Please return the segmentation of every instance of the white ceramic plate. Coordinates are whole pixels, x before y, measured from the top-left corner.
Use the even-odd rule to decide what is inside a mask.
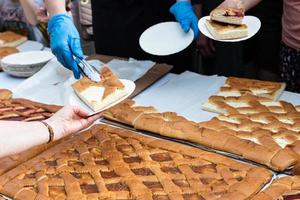
[[[17,49],[21,52],[30,51],[38,51],[43,49],[44,45],[38,42],[29,40],[27,41],[25,41],[25,42],[18,46],[17,45]]]
[[[164,22],[152,26],[143,32],[139,39],[139,43],[142,49],[146,52],[155,55],[164,56],[174,54],[179,52],[183,50],[189,46],[192,42],[194,38],[194,34],[191,29],[187,34],[183,31],[179,23],[175,22]]]
[[[213,37],[205,25],[206,21],[210,19],[210,16],[206,16],[204,17],[203,17],[199,20],[198,25],[199,28],[201,33],[210,38],[217,41],[226,42],[237,42],[246,40],[254,36],[259,30],[261,26],[261,22],[257,17],[251,16],[245,16],[242,22],[248,26],[248,36],[243,38],[234,39],[228,40],[218,40]]]
[[[127,98],[134,92],[135,88],[136,87],[134,82],[129,80],[124,79],[120,79],[120,80],[124,85],[127,92],[127,95],[126,95],[120,99],[117,99],[119,100],[113,102],[104,108],[98,111],[94,111],[83,101],[74,93],[70,98],[69,101],[70,105],[77,106],[81,107],[89,113],[89,115],[93,115],[101,112],[119,103]]]

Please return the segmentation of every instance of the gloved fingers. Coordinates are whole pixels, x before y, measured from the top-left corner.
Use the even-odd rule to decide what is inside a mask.
[[[63,59],[65,64],[66,62],[66,65],[65,65],[67,68],[72,70],[75,78],[78,79],[80,78],[80,72],[77,64],[73,58],[73,56],[71,52],[69,51],[71,50],[65,50],[62,53],[62,55]]]
[[[58,61],[65,67],[70,70],[72,70],[72,68],[66,64],[68,63],[65,62],[65,60],[62,54],[55,54],[57,58]]]
[[[81,46],[80,39],[78,38],[72,38],[70,42],[69,41],[69,46],[71,50],[72,54],[73,54],[77,57],[81,59],[85,58],[84,57],[84,56]]]
[[[186,31],[186,33],[190,30],[191,26],[191,21],[189,19],[185,19],[183,20],[179,20],[179,22],[181,26],[185,33]]]

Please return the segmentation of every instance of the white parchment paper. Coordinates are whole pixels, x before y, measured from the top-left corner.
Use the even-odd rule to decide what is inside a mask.
[[[211,119],[215,114],[201,110],[201,105],[206,102],[209,96],[216,94],[220,86],[224,83],[225,79],[224,77],[212,76],[205,76],[190,72],[187,71],[176,77],[160,87],[144,93],[138,95],[135,99],[138,104],[145,105],[152,105],[156,107],[159,111],[173,111],[178,113],[192,120],[197,121],[203,121]]]
[[[73,77],[72,71],[65,69],[55,58],[48,63],[37,73],[31,77],[22,82],[14,91],[14,98],[25,98],[36,101],[49,104],[66,105],[77,105],[77,102],[80,101],[76,95],[75,95],[71,86],[76,80]],[[142,76],[150,69],[156,64],[151,61],[139,61],[132,59],[128,61],[118,60],[113,60],[108,64],[114,72],[116,72],[120,79],[138,80]],[[103,64],[102,62],[97,60],[90,61],[90,63],[99,69]]]

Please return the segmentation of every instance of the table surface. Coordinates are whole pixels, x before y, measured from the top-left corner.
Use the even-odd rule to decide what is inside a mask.
[[[155,107],[161,112],[170,111],[176,112],[181,115],[191,120],[198,121],[206,121],[217,115],[214,113],[206,112],[201,109],[201,105],[206,102],[209,96],[214,94],[218,91],[220,86],[224,83],[225,77],[211,76],[206,76],[188,72],[178,75],[169,73],[149,87],[149,85],[144,84],[142,90],[148,87],[145,91],[142,92],[134,98],[139,105],[151,105]],[[0,88],[6,88],[14,91],[14,89],[26,79],[12,77],[0,71]],[[293,93],[285,91],[279,99],[290,102],[295,105],[300,105],[300,94]],[[110,60],[114,57],[106,56],[98,56],[97,58],[105,62]],[[150,81],[154,82],[152,76]],[[158,64],[161,67],[166,66]],[[162,76],[160,75],[155,77],[157,78]]]

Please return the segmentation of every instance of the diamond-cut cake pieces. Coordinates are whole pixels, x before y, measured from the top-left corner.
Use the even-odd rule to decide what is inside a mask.
[[[0,47],[15,47],[19,45],[27,40],[27,37],[24,36],[13,32],[11,31],[8,31],[0,33]]]
[[[253,79],[241,78],[234,77],[230,77],[228,78],[227,78],[224,84],[220,89],[218,96],[241,96],[247,94],[251,94],[256,96],[265,97],[269,98],[273,100],[277,100],[286,87],[286,84],[281,82],[277,82],[263,81]]]
[[[46,151],[35,158],[21,165],[0,177],[0,192],[13,198],[25,200],[30,199],[137,199],[143,200],[148,199],[154,200],[161,199],[177,200],[210,199],[228,200],[233,199],[237,200],[248,199],[255,195],[272,177],[272,173],[265,169],[238,162],[225,157],[180,144],[144,136],[122,129],[113,128],[105,125],[99,125],[81,134]]]
[[[147,131],[169,137],[188,141],[206,146],[210,148],[232,153],[240,156],[244,158],[267,166],[277,171],[282,171],[292,167],[297,163],[300,152],[300,144],[297,130],[288,129],[284,129],[279,125],[275,126],[275,123],[268,125],[263,122],[257,122],[258,119],[271,120],[273,116],[247,115],[238,114],[223,116],[223,115],[206,122],[197,123],[186,119],[171,112],[159,113],[152,107],[137,106],[134,101],[129,99],[109,109],[104,113],[104,117],[109,119],[133,126],[134,128]],[[293,115],[292,116],[296,122],[297,118]],[[252,121],[247,117],[252,117]]]
[[[127,92],[124,85],[112,71],[108,67],[104,66],[100,71],[101,81],[99,82],[94,82],[88,78],[84,77],[80,80],[73,84],[72,86],[75,92],[89,107],[95,111],[98,111],[104,108],[110,104],[118,100],[127,95]]]
[[[277,179],[270,186],[253,197],[252,200],[275,200],[273,199],[280,200],[296,200],[300,199],[300,177],[298,176],[288,176]]]

